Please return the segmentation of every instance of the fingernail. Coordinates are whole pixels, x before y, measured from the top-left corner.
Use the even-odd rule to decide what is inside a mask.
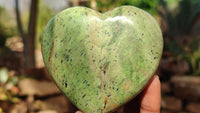
[[[159,80],[159,76],[157,75],[154,76]]]

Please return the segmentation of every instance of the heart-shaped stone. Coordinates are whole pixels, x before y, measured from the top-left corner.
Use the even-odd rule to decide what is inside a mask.
[[[83,7],[75,7],[66,9],[51,19],[46,27],[42,41],[42,50],[44,62],[48,71],[57,85],[66,96],[79,108],[85,113],[106,113],[111,111],[131,100],[133,98],[145,87],[152,77],[159,63],[162,54],[163,44],[162,34],[159,26],[154,18],[144,11],[138,8],[130,6],[123,6],[114,9],[103,14],[91,9]]]

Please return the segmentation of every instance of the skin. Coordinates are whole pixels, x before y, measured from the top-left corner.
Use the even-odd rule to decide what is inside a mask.
[[[152,80],[143,93],[141,99],[141,104],[140,113],[160,113],[161,96],[161,86],[160,81],[158,76],[156,76],[158,75],[154,76]]]
[[[156,74],[148,85],[144,90],[140,96],[139,103],[140,103],[140,113],[160,113],[161,97],[161,86],[159,78]],[[78,111],[75,113],[82,113],[84,112]],[[137,103],[138,103],[138,102],[134,102]]]

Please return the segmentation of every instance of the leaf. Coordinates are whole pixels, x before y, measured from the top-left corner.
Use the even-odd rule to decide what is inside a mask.
[[[0,113],[3,113],[3,110],[0,106]]]
[[[6,83],[8,79],[8,72],[7,68],[1,68],[0,71],[0,83]]]

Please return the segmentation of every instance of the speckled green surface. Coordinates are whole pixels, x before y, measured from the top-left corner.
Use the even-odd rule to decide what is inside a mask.
[[[45,64],[50,74],[58,86],[73,103],[85,113],[107,113],[125,103],[136,96],[150,80],[159,63],[162,52],[163,42],[161,31],[156,21],[152,16],[140,9],[130,6],[121,6],[103,14],[97,12],[91,9],[83,7],[75,7],[66,9],[51,19],[46,27],[42,42],[42,51]]]

